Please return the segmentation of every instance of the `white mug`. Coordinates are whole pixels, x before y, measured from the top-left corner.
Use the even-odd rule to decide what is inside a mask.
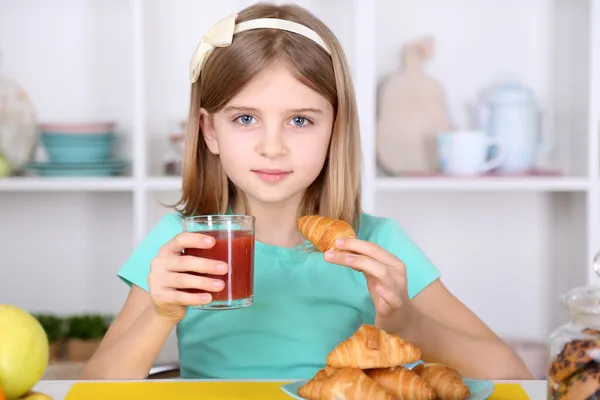
[[[505,149],[499,141],[489,136],[484,131],[468,131],[458,131],[441,133],[437,136],[438,154],[442,171],[447,174],[452,175],[479,175],[484,174],[498,167],[505,160],[506,154]],[[494,147],[497,149],[495,156],[488,160],[489,150]]]

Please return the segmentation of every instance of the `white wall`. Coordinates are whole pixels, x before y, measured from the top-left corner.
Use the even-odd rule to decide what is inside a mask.
[[[378,213],[395,217],[411,236],[424,250],[441,271],[443,280],[452,291],[500,335],[513,338],[544,339],[565,317],[560,311],[558,295],[584,282],[586,262],[583,258],[584,247],[583,232],[578,233],[567,224],[583,225],[582,204],[584,199],[582,195],[565,195],[482,193],[408,193],[382,196],[378,209]],[[564,212],[568,221],[556,220]],[[568,254],[560,254],[563,248]]]

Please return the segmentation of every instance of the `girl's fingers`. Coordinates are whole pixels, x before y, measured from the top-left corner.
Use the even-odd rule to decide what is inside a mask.
[[[406,281],[404,265],[396,259],[394,261],[396,265],[390,267],[370,256],[361,254],[358,252],[350,253],[330,250],[324,253],[324,259],[329,262],[350,267],[371,276],[377,280],[375,287],[375,294],[372,295],[375,307],[378,313],[382,315],[386,315],[398,309],[402,306],[402,293],[406,291]]]
[[[213,247],[215,242],[214,238],[197,232],[182,232],[177,235],[171,240],[161,247],[158,254],[159,256],[174,255],[179,255],[184,250],[188,248],[207,249]]]
[[[164,281],[164,287],[172,289],[195,289],[216,292],[222,291],[225,285],[223,279],[215,279],[201,276],[197,276],[189,273],[170,273],[165,276]]]
[[[382,283],[386,287],[397,287],[397,293],[393,294],[399,296],[407,290],[406,283],[406,271],[403,263],[397,260],[394,265],[388,266],[368,256],[355,253],[349,253],[330,250],[324,253],[324,259],[329,262],[350,267],[357,270],[374,277]]]
[[[226,263],[219,261],[192,256],[171,256],[164,262],[168,263],[167,269],[177,272],[193,272],[205,274],[220,275],[225,275],[228,271],[228,266]]]
[[[355,253],[366,256],[387,265],[393,265],[398,263],[402,263],[397,257],[375,243],[353,238],[345,238],[336,240],[336,247],[340,250]]]
[[[370,275],[382,281],[389,281],[390,277],[389,274],[388,267],[378,262],[371,258],[363,256],[359,254],[353,254],[330,250],[324,253],[324,260],[331,263],[350,267]]]
[[[170,304],[177,304],[185,306],[196,306],[209,304],[212,300],[212,296],[208,293],[190,293],[182,291],[174,290],[170,290],[167,296],[170,299],[165,303]]]

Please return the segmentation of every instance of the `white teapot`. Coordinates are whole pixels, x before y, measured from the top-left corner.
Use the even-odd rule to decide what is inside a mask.
[[[547,152],[552,148],[551,137],[546,137],[546,143],[542,142],[542,113],[535,95],[531,89],[518,82],[505,82],[491,89],[485,102],[478,105],[480,128],[501,143],[506,153],[504,161],[496,168],[497,172],[509,174],[521,174],[533,171],[536,167],[540,153]]]

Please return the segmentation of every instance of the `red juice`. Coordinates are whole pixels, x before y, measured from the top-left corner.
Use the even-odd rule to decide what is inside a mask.
[[[224,275],[201,274],[193,272],[188,273],[200,276],[223,280],[226,284],[220,292],[213,292],[197,289],[185,289],[186,292],[195,293],[211,293],[214,302],[221,302],[225,306],[229,301],[249,299],[253,297],[254,259],[254,233],[246,230],[215,230],[196,232],[205,235],[215,237],[215,245],[208,249],[188,248],[184,250],[184,254],[204,258],[222,261],[228,264],[229,268],[228,273]]]

